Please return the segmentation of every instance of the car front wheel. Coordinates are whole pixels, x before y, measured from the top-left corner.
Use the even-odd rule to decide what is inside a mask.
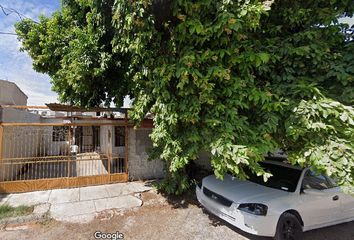
[[[292,214],[288,213],[283,213],[285,214],[282,214],[278,222],[276,232],[275,239],[278,240],[297,240],[302,238],[302,227],[297,217]]]

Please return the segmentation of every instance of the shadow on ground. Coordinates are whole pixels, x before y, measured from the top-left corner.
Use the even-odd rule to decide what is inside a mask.
[[[162,195],[167,201],[169,205],[176,209],[179,208],[188,208],[190,205],[199,206],[199,203],[196,197],[195,193],[195,189],[196,185],[192,184],[190,187],[189,191],[188,191],[181,195],[175,196],[177,195],[167,194],[166,192],[158,190],[158,194]],[[203,178],[212,174],[212,171],[198,166],[192,161],[189,164],[186,175],[187,174],[190,181],[196,183],[202,181]],[[151,187],[156,187],[158,183],[160,183],[162,179],[158,179],[160,180],[147,181],[145,185]]]
[[[6,198],[7,198],[9,194],[4,193],[0,193],[0,206],[4,199],[6,202]],[[2,189],[3,188],[0,188],[0,192]]]

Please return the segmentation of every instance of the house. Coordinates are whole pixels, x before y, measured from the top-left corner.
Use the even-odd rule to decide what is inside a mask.
[[[153,145],[149,136],[153,128],[152,119],[145,119],[140,128],[134,128],[127,117],[128,109],[118,108],[101,108],[85,109],[56,103],[41,107],[27,106],[27,97],[15,83],[0,80],[0,192],[15,192],[98,184],[120,181],[159,178],[163,177],[164,164],[160,160],[152,161],[147,161],[148,156],[147,151]]]
[[[129,169],[129,180],[161,178],[164,174],[164,166],[161,160],[148,161],[148,151],[152,146],[152,142],[149,136],[153,127],[152,119],[145,119],[139,128],[134,128],[132,124],[125,118],[127,114],[128,109],[120,108],[100,108],[86,109],[54,103],[55,104],[47,104],[50,110],[57,112],[65,112],[70,114],[68,116],[58,117],[49,117],[43,118],[42,122],[55,121],[61,120],[75,125],[71,128],[72,142],[72,146],[77,146],[76,152],[79,154],[99,153],[105,157],[112,156],[113,165],[112,170],[117,171],[117,168],[123,168],[122,162],[125,157],[128,159],[126,168]],[[60,131],[60,128],[54,128],[54,131]]]
[[[15,83],[8,81],[0,79],[0,105],[2,106],[6,105],[21,106],[26,106],[28,97]],[[24,109],[10,108],[0,108],[0,122],[14,122],[12,121],[21,122],[39,122],[40,116],[36,114],[32,114]]]

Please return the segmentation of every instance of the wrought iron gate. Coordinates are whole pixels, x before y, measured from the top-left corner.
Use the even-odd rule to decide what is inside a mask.
[[[27,191],[95,185],[116,182],[123,182],[128,180],[127,163],[127,124],[123,122],[113,123],[4,123],[0,124],[0,192],[22,192]],[[125,144],[122,151],[117,151],[114,147],[114,137],[116,125],[125,130]]]

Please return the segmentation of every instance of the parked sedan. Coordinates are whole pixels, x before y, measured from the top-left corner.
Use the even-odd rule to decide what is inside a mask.
[[[354,220],[354,198],[350,195],[343,193],[339,187],[337,187],[334,181],[326,176],[316,174],[307,168],[303,169],[278,161],[267,160],[261,163],[264,168],[274,175],[265,183],[262,178],[249,174],[249,180],[240,180],[227,174],[222,181],[211,175],[204,178],[201,183],[196,188],[196,194],[199,201],[208,211],[246,232],[257,235],[275,237],[275,239],[301,239],[302,232],[314,229],[346,222]]]

